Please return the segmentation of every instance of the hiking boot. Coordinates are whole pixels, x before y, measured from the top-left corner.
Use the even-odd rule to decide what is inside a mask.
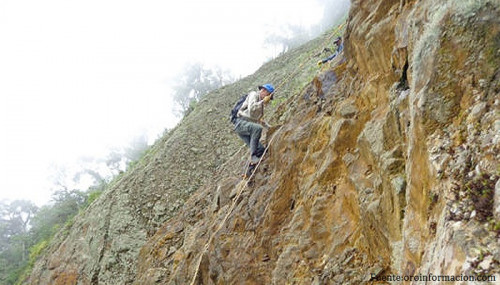
[[[252,162],[248,165],[246,173],[244,174],[244,178],[249,178],[253,173],[254,172],[257,165],[257,163],[252,163]]]

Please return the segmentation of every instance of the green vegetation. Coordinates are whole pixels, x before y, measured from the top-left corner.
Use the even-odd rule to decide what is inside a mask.
[[[103,189],[93,189],[88,192],[88,196],[86,202],[85,208],[98,198],[102,193],[103,191]]]
[[[47,240],[43,240],[34,245],[30,248],[29,262],[28,263],[30,267],[33,266],[38,257],[48,245],[49,243],[49,241]]]
[[[77,190],[63,190],[57,191],[53,194],[51,203],[39,208],[29,201],[14,201],[9,203],[5,201],[0,202],[0,284],[18,284],[29,274],[35,262],[48,246],[55,235],[59,232],[66,236],[73,224],[74,218],[79,212],[96,200],[103,191],[106,185],[102,183],[99,187],[91,188],[85,192]]]
[[[91,163],[80,165],[80,170],[72,177],[65,171],[64,167],[56,169],[55,183],[60,190],[53,192],[50,203],[39,208],[30,201],[22,200],[10,201],[0,201],[0,284],[4,285],[19,284],[29,275],[37,259],[43,254],[56,236],[63,237],[68,235],[73,225],[76,215],[91,205],[107,188],[120,179],[125,169],[129,169],[141,161],[154,150],[149,147],[145,136],[138,136],[124,150],[115,149],[103,160],[96,160],[88,159]],[[94,185],[84,191],[76,189],[69,190],[67,185],[74,181],[78,181],[82,175],[88,175],[94,179]],[[105,177],[111,173],[113,180]]]

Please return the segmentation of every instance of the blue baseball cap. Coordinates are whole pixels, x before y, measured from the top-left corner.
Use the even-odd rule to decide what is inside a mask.
[[[258,86],[258,89],[261,90],[262,88],[266,89],[269,93],[273,93],[275,89],[272,84],[266,84]]]

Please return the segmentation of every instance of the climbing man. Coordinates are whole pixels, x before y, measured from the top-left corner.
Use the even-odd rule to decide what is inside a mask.
[[[335,53],[325,59],[318,61],[318,66],[319,66],[331,60],[337,56],[341,51],[342,53],[343,48],[343,44],[342,39],[341,37],[337,37],[334,42],[334,43],[337,47]]]
[[[269,126],[262,118],[264,114],[264,105],[270,102],[273,98],[274,87],[270,84],[263,84],[265,85],[258,86],[259,92],[253,91],[248,94],[245,100],[237,112],[236,116],[232,121],[235,126],[235,131],[250,149],[250,160],[245,177],[249,177],[252,173],[256,165],[265,151],[265,147],[260,143],[260,139],[263,127],[269,128]]]

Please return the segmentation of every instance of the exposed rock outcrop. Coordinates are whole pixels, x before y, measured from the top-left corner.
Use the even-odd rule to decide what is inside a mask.
[[[357,284],[391,276],[468,276],[491,275],[500,281],[499,159],[500,149],[500,5],[498,1],[386,0],[353,1],[344,36],[345,52],[318,75],[311,56],[325,41],[321,38],[265,65],[254,75],[211,94],[174,130],[157,144],[143,162],[116,182],[88,211],[77,218],[68,236],[61,236],[42,260],[38,261],[28,284],[189,284],[194,280],[196,284]],[[267,111],[270,121],[277,126],[266,134],[269,149],[250,186],[239,179],[246,150],[231,132],[226,113],[240,93],[263,82],[287,82],[277,93],[283,102]],[[288,75],[298,71],[289,81]]]
[[[312,80],[317,69],[313,61],[299,70],[295,69],[312,50],[316,50],[326,41],[323,37],[314,41],[262,66],[258,72],[237,82],[210,93],[199,102],[196,107],[177,127],[161,138],[133,168],[116,179],[96,202],[92,204],[87,210],[76,217],[71,227],[59,233],[44,255],[36,262],[29,278],[25,283],[33,284],[131,284],[135,279],[137,268],[137,260],[140,249],[164,222],[173,217],[191,195],[203,185],[214,183],[222,169],[229,165],[228,160],[236,154],[239,165],[245,157],[239,138],[233,133],[229,119],[229,113],[236,99],[245,92],[256,89],[258,85],[264,82],[281,82],[290,72],[295,71],[294,78],[281,87],[281,100],[295,93]],[[232,165],[233,174],[238,177],[236,169]]]
[[[232,200],[226,180],[210,185],[189,200],[184,210],[161,229],[141,251],[137,284],[150,284],[154,281],[185,285],[194,278],[199,284],[359,284],[377,276],[381,279],[392,274],[404,277],[416,276],[499,275],[499,220],[494,218],[493,196],[499,173],[498,117],[500,81],[499,75],[500,29],[498,2],[488,1],[391,1],[354,1],[348,21],[344,59],[336,61],[299,94],[286,101],[288,115],[273,138],[269,155],[259,168],[254,185],[245,189],[239,201]],[[317,91],[332,71],[339,80],[323,94]],[[233,202],[237,205],[220,230],[216,231]],[[210,207],[216,197],[218,208]],[[235,189],[243,186],[233,181]],[[278,111],[274,116],[283,117]]]

